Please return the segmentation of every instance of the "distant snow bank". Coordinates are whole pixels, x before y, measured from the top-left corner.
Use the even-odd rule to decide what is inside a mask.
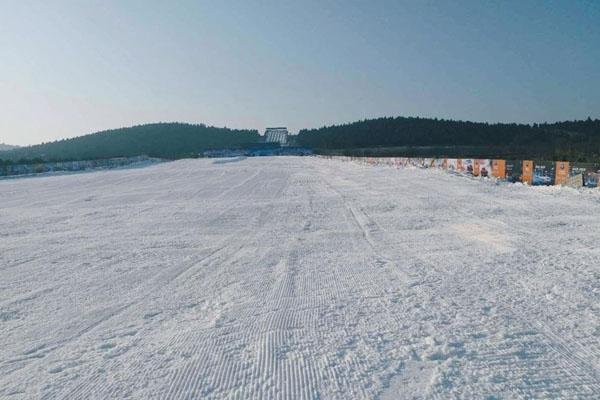
[[[112,169],[139,168],[167,161],[162,159],[144,156],[137,156],[135,157],[123,157],[107,159],[52,162],[44,162],[28,164],[16,164],[0,165],[0,179],[10,179],[26,177],[41,176],[58,175],[78,173]]]
[[[235,157],[231,157],[221,158],[214,159],[213,164],[223,164],[237,162],[244,160],[248,157],[245,156],[239,156]]]

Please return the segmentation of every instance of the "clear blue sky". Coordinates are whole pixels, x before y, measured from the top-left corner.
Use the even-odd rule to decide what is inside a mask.
[[[0,143],[29,144],[88,133],[99,130],[155,121],[202,122],[218,126],[262,129],[271,125],[285,125],[294,130],[381,116],[424,116],[482,121],[537,122],[600,117],[600,1],[462,1],[210,1],[45,1],[0,0]]]

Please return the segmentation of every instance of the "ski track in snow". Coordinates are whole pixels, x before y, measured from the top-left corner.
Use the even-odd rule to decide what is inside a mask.
[[[220,164],[209,160],[183,160],[144,168],[0,182],[0,398],[85,399],[128,398],[145,399],[296,399],[599,398],[600,382],[600,192],[553,188],[532,188],[459,177],[439,171],[366,166],[316,158],[284,157],[246,159]]]

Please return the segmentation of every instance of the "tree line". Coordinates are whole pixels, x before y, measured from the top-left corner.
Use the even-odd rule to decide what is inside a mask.
[[[336,153],[352,155],[378,155],[382,154],[404,156],[416,155],[427,156],[456,156],[454,149],[478,154],[461,154],[461,156],[476,156],[480,154],[487,157],[517,154],[523,157],[559,159],[569,159],[575,161],[598,161],[600,157],[600,119],[536,124],[497,123],[493,124],[464,121],[410,117],[386,117],[312,129],[301,130],[297,138],[299,144],[322,153]]]
[[[0,164],[27,162],[56,161],[87,160],[144,155],[161,158],[172,159],[195,156],[206,150],[222,148],[242,148],[254,145],[260,142],[261,137],[256,130],[240,130],[207,126],[202,124],[197,125],[181,123],[156,123],[124,128],[114,129],[78,137],[31,146],[18,148],[0,153]]]
[[[493,124],[464,121],[410,117],[385,117],[300,131],[297,137],[292,137],[290,142],[323,154],[394,156],[509,158],[525,158],[600,162],[600,119],[537,124],[497,123]],[[0,152],[0,165],[54,161],[89,160],[142,155],[171,159],[197,156],[204,151],[214,149],[238,149],[265,145],[257,130],[242,130],[181,123],[156,123],[105,131],[69,139],[62,140]]]

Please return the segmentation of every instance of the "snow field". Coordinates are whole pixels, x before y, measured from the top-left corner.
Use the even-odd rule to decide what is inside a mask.
[[[597,398],[600,391],[600,192],[533,188],[468,179],[431,170],[372,167],[316,158],[274,157],[215,164],[212,160],[185,160],[138,169],[5,181],[0,181],[0,398],[88,399],[92,398],[249,399],[370,398]]]

